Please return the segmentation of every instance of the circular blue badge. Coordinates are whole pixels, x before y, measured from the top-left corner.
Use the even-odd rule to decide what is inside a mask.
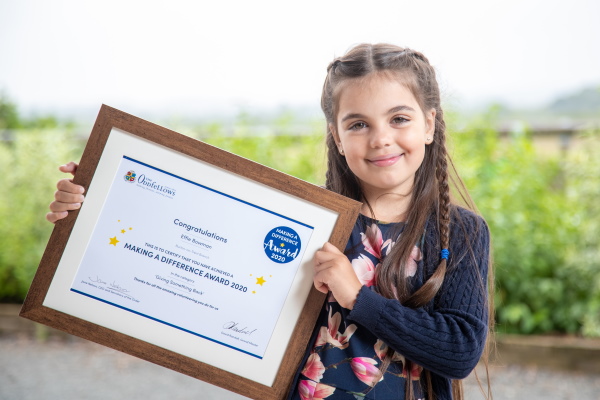
[[[266,236],[264,243],[264,249],[267,256],[273,261],[279,263],[287,263],[295,259],[299,254],[301,247],[301,242],[299,236],[292,228],[281,226],[271,230]]]

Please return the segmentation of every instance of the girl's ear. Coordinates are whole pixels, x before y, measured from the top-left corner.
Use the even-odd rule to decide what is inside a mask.
[[[436,117],[436,112],[435,107],[428,111],[430,112],[425,113],[425,122],[426,126],[425,137],[426,145],[427,145],[433,142],[434,138]]]
[[[343,148],[338,134],[334,124],[329,123],[328,126],[331,133],[333,137],[339,152],[342,156],[345,156]]]

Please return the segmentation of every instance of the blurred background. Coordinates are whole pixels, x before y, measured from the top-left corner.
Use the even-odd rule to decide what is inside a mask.
[[[324,183],[324,122],[319,108],[320,92],[328,63],[359,42],[389,42],[422,51],[436,68],[443,93],[452,155],[460,173],[492,232],[496,281],[495,299],[499,352],[495,366],[498,398],[540,394],[545,383],[551,398],[596,398],[600,389],[599,370],[562,360],[548,363],[562,348],[580,348],[600,366],[600,217],[600,50],[599,2],[589,0],[555,1],[408,1],[248,2],[136,1],[0,0],[0,304],[8,310],[23,301],[53,227],[43,219],[60,175],[57,166],[80,157],[101,104],[108,105],[317,184]],[[35,389],[58,384],[43,366],[24,381],[13,372],[16,358],[25,371],[35,367],[37,358],[59,345],[45,334],[18,333],[1,325],[13,311],[0,312],[0,347],[13,350],[0,351],[0,398],[40,398]],[[72,340],[60,340],[66,361],[70,351],[98,352]],[[534,376],[515,391],[515,370],[519,378]],[[563,364],[557,378],[543,366]],[[510,352],[528,354],[525,361],[511,358]],[[108,362],[122,363],[123,355],[113,354]],[[98,388],[106,387],[101,376],[97,377]],[[537,348],[545,340],[553,345]],[[484,398],[475,391],[470,398]]]

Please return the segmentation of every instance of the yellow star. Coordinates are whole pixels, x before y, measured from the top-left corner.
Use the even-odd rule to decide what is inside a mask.
[[[262,286],[266,281],[262,276],[258,278],[256,278],[256,283],[257,285],[261,285]]]
[[[286,245],[283,243],[282,242],[280,246],[283,247]]]
[[[132,230],[132,227],[130,227],[129,230]]]
[[[127,230],[123,229],[121,231],[122,234],[126,233],[126,231]]]
[[[110,238],[110,243],[108,244],[113,245],[116,247],[116,244],[120,241],[118,240],[117,240],[116,236],[112,238]]]
[[[252,291],[253,294],[256,294],[256,291]]]

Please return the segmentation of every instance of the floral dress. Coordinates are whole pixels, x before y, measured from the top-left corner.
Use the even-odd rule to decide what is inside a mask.
[[[392,399],[403,398],[408,373],[406,369],[404,356],[395,352],[392,361],[382,377],[379,368],[388,351],[388,345],[376,337],[367,329],[348,319],[349,310],[341,307],[330,293],[326,303],[321,312],[314,335],[314,343],[298,379],[296,392],[292,398],[305,400],[314,399]],[[346,253],[361,283],[372,291],[376,288],[375,270],[394,245],[403,227],[403,223],[382,223],[361,215],[354,228],[346,249]],[[418,244],[414,247],[406,274],[415,279],[422,260],[421,251]],[[410,375],[413,380],[418,380],[422,368],[413,362]]]

